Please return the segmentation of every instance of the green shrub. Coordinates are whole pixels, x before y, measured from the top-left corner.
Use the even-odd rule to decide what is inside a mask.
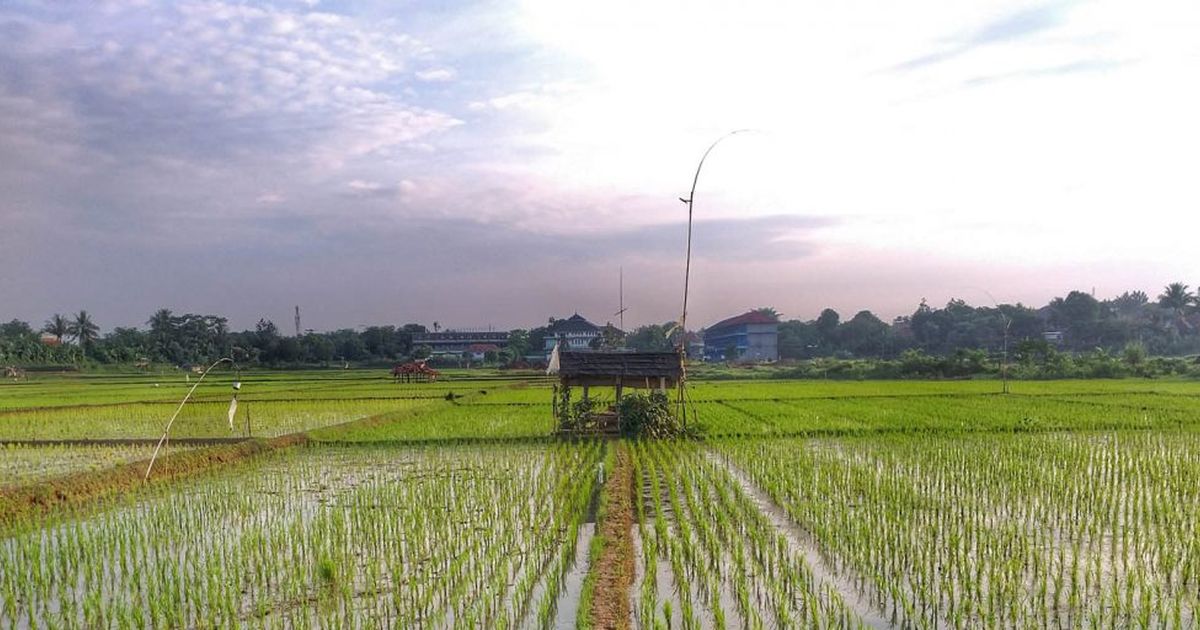
[[[624,435],[634,437],[666,438],[678,436],[683,432],[680,420],[673,412],[671,403],[665,393],[656,391],[648,394],[633,394],[625,396],[617,403],[617,410],[620,421],[620,432]]]

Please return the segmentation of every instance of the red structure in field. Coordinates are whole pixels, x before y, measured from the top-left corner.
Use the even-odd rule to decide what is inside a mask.
[[[435,381],[441,372],[427,366],[424,360],[395,365],[390,372],[396,382],[420,382]]]

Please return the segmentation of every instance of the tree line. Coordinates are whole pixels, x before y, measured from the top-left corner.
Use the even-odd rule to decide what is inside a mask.
[[[826,309],[814,320],[780,322],[779,347],[781,359],[840,358],[897,358],[910,349],[941,357],[965,350],[1002,352],[1006,344],[1012,353],[1044,353],[1049,350],[1074,353],[1102,351],[1116,354],[1127,351],[1159,356],[1178,356],[1200,352],[1200,296],[1190,292],[1184,283],[1171,283],[1153,300],[1144,291],[1127,291],[1116,297],[1101,300],[1086,292],[1072,291],[1037,309],[1018,303],[975,307],[960,299],[951,299],[944,307],[932,307],[923,299],[913,313],[886,323],[866,309],[844,321],[833,309]]]
[[[1050,364],[1068,355],[1104,353],[1137,361],[1138,357],[1200,354],[1200,296],[1183,283],[1171,283],[1154,300],[1144,291],[1129,291],[1103,301],[1083,291],[1073,291],[1037,309],[1019,303],[977,307],[957,298],[938,308],[921,301],[912,314],[886,322],[866,309],[845,320],[834,309],[825,309],[813,320],[783,320],[773,308],[759,309],[780,321],[778,341],[781,360],[864,359],[904,360],[915,369],[930,357],[955,358],[964,367],[1007,349],[1014,360]],[[118,327],[105,334],[85,309],[71,315],[53,314],[40,329],[16,319],[0,325],[0,364],[51,365],[84,363],[194,365],[229,356],[251,365],[308,365],[386,362],[428,357],[430,348],[413,345],[413,334],[428,332],[423,324],[384,325],[284,336],[270,320],[261,319],[252,331],[230,332],[226,317],[159,310],[149,317],[144,328]],[[606,325],[598,347],[625,347],[646,351],[672,350],[680,334],[670,322],[643,326],[625,333]],[[512,364],[543,349],[547,326],[511,331],[508,347],[487,357],[490,363]]]

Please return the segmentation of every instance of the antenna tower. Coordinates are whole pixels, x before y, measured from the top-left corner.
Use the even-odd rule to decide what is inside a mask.
[[[619,316],[619,327],[623,333],[625,329],[623,321],[623,316],[627,309],[624,305],[623,300],[623,267],[619,267],[619,310],[613,314]]]
[[[301,333],[301,322],[300,309],[298,305],[295,305],[295,315],[294,319],[295,327],[295,333],[296,337],[300,337]]]

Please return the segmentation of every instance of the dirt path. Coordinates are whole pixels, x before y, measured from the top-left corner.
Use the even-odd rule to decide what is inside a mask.
[[[603,537],[604,545],[595,568],[597,575],[592,611],[594,627],[608,629],[629,629],[631,612],[629,595],[635,572],[633,547],[631,531],[634,520],[633,465],[632,458],[624,442],[618,442],[615,465],[604,487],[605,514],[598,524],[598,535]]]

